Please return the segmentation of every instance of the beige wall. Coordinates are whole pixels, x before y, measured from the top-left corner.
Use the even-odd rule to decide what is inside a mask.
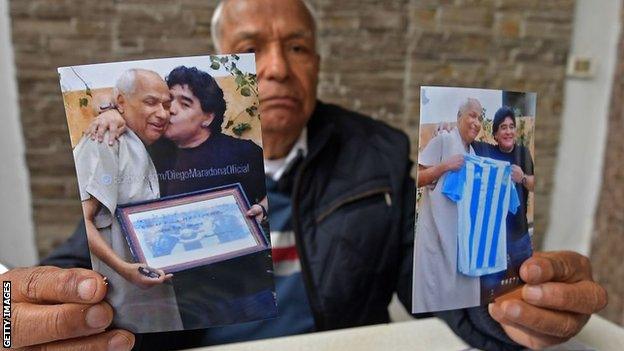
[[[599,192],[599,200],[595,215],[595,223],[592,238],[591,260],[594,266],[594,277],[605,286],[609,294],[609,305],[601,314],[614,322],[624,325],[624,265],[621,260],[624,255],[624,142],[623,136],[624,132],[624,34],[620,33],[618,44],[616,65],[608,121],[606,142],[605,146],[602,181]],[[621,10],[618,14],[621,22],[623,20]]]
[[[618,40],[620,31],[620,14],[621,0],[578,0],[576,4],[575,20],[571,54],[593,58],[596,70],[594,76],[588,79],[567,78],[565,84],[565,93],[561,132],[551,210],[551,220],[545,242],[545,249],[569,249],[589,255],[595,214],[601,188],[611,92],[616,65]]]

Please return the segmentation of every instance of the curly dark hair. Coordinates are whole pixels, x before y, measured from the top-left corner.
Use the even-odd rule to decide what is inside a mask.
[[[192,92],[198,99],[200,103],[202,111],[206,113],[214,113],[214,119],[208,128],[214,133],[220,133],[226,107],[223,91],[211,75],[194,67],[179,66],[172,70],[166,78],[167,85],[170,88],[176,85],[187,85]]]
[[[499,108],[495,114],[493,119],[493,123],[492,134],[496,134],[500,126],[504,121],[507,117],[511,118],[515,126],[516,122],[515,113],[509,106],[504,106],[500,108]]]

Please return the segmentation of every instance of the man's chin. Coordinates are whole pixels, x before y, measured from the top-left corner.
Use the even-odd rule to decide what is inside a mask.
[[[501,143],[500,146],[505,149],[509,149],[513,148],[514,144],[513,142],[508,142],[510,143]]]
[[[307,122],[301,111],[277,111],[273,109],[269,112],[261,112],[262,124],[262,128],[263,132],[282,132],[292,130],[294,126],[298,126],[303,125]]]

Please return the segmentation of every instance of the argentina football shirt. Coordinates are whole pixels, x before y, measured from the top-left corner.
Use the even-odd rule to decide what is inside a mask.
[[[506,217],[508,212],[515,213],[520,205],[516,190],[511,178],[511,163],[472,155],[465,155],[464,165],[459,170],[449,172],[445,178],[442,193],[451,200],[457,203],[458,214],[457,243],[457,262],[458,270],[463,274],[475,277],[502,271],[507,268],[506,241]]]

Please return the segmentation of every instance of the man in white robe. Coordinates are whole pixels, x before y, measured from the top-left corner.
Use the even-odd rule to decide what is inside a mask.
[[[108,278],[109,286],[107,298],[114,310],[114,324],[118,327],[141,333],[183,329],[172,286],[165,282],[172,276],[158,270],[159,277],[149,277],[138,270],[145,264],[135,263],[120,226],[114,215],[117,205],[160,198],[157,174],[146,148],[162,136],[168,123],[171,98],[167,85],[157,73],[145,70],[134,69],[124,72],[118,81],[115,91],[117,107],[127,123],[128,131],[112,146],[84,137],[74,150],[77,173],[93,269]]]
[[[477,99],[468,99],[460,106],[457,117],[457,127],[448,132],[443,132],[432,138],[419,155],[418,187],[424,187],[423,196],[418,207],[414,254],[413,312],[417,313],[464,308],[480,304],[480,279],[461,274],[457,268],[457,237],[458,217],[457,204],[446,197],[442,192],[442,185],[448,171],[461,168],[464,161],[463,154],[475,154],[470,144],[480,132],[483,108]]]

